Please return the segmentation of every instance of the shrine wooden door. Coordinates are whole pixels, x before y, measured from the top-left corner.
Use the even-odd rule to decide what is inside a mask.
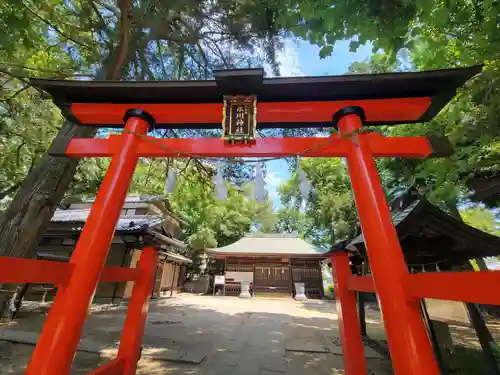
[[[290,268],[288,264],[272,263],[257,263],[255,266],[255,293],[281,294],[292,295],[292,283],[291,279]]]

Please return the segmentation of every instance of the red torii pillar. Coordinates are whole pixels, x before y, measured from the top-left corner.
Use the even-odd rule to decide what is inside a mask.
[[[120,137],[120,149],[113,157],[70,261],[72,271],[68,281],[58,292],[28,366],[26,374],[49,375],[69,374],[72,362],[77,349],[90,304],[101,275],[114,234],[116,225],[138,160],[137,149],[141,140],[140,135],[147,133],[155,119],[143,112],[131,110],[125,116],[125,131]],[[134,324],[139,328],[144,326],[145,316],[144,304],[150,296],[157,255],[153,248],[146,248],[141,255],[139,269],[143,271],[135,280],[128,314],[118,354],[128,354],[128,358],[119,358],[111,362],[100,371],[113,369],[114,373],[135,374],[135,368],[139,353],[136,340],[143,335],[142,329],[138,338]]]
[[[398,375],[440,374],[428,335],[421,314],[419,300],[409,300],[405,288],[408,281],[409,273],[392,219],[366,134],[358,134],[352,141],[352,146],[347,155],[347,165],[362,231],[365,239],[367,254],[369,259],[376,291],[379,297],[394,369]],[[354,366],[346,372],[354,375],[367,373],[364,365],[356,361],[355,357],[364,357],[359,320],[357,314],[355,292],[347,290],[347,283],[350,272],[347,254],[332,255],[332,267],[337,274],[336,286],[340,297],[339,305],[340,319],[346,319],[342,322],[343,348],[349,366]],[[362,129],[363,113],[360,109],[353,108],[340,113],[338,124],[340,134],[351,134]],[[347,306],[342,306],[344,301]]]

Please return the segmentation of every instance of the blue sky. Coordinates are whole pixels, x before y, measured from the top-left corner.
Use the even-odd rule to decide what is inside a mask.
[[[299,41],[287,40],[283,51],[279,54],[278,59],[281,65],[281,72],[282,76],[293,76],[310,75],[319,76],[327,74],[329,75],[344,74],[348,69],[352,62],[366,60],[371,54],[372,44],[368,43],[360,47],[355,53],[349,52],[349,40],[336,42],[332,55],[324,59],[319,59],[319,47],[304,41]]]
[[[324,59],[319,59],[319,52],[320,48],[305,41],[299,41],[287,40],[284,49],[278,54],[278,60],[280,63],[282,76],[310,76],[333,75],[340,75],[346,73],[352,62],[357,61],[363,61],[369,58],[372,47],[369,43],[362,46],[354,53],[349,51],[349,41],[336,42],[332,55]],[[266,180],[268,193],[275,208],[280,208],[280,200],[277,193],[277,187],[290,177],[290,172],[285,162],[280,160],[266,162],[267,174]]]

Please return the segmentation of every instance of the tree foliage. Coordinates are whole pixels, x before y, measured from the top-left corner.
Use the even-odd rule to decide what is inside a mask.
[[[500,4],[495,1],[477,1],[461,0],[451,1],[417,0],[410,1],[396,0],[381,3],[374,0],[366,1],[303,1],[283,0],[284,11],[278,14],[277,22],[284,27],[291,30],[294,34],[322,47],[321,55],[328,56],[333,52],[333,45],[340,40],[351,40],[350,46],[352,51],[369,41],[373,43],[373,52],[382,50],[394,60],[401,49],[405,48],[415,52],[426,65],[434,64],[439,68],[456,64],[460,61],[466,64],[484,62],[491,53],[498,53],[500,40],[497,32]],[[457,49],[460,51],[443,53],[445,49]]]
[[[215,198],[213,183],[207,183],[207,176],[201,175],[189,160],[175,165],[170,164],[166,168],[176,168],[178,175],[175,189],[166,196],[174,211],[182,217],[187,223],[185,236],[190,247],[196,250],[224,246],[240,238],[252,229],[258,229],[264,231],[270,231],[274,226],[275,220],[270,201],[258,203],[253,199],[251,186],[244,184],[240,187],[227,180],[227,186],[229,190],[228,198],[222,202]],[[143,163],[138,166],[131,189],[133,194],[163,195],[165,187],[165,163]],[[209,179],[213,178],[214,170],[213,165],[202,162]]]
[[[0,160],[0,209],[5,209],[34,165],[47,162],[40,159],[63,123],[59,112],[51,102],[42,100],[43,95],[30,87],[28,77],[41,77],[95,79],[206,79],[211,77],[213,70],[219,68],[252,67],[267,64],[276,75],[279,71],[275,53],[280,47],[282,31],[274,26],[273,3],[258,1],[176,1],[170,2],[121,0],[116,2],[96,0],[82,2],[53,0],[38,2],[31,0],[22,0],[18,2],[0,1],[0,142],[2,149]],[[97,191],[109,161],[105,159],[86,159],[80,163],[68,195],[91,195]],[[154,191],[163,183],[167,164],[140,160],[132,191]],[[0,231],[11,229],[13,220],[32,220],[27,217],[14,217],[21,210],[17,209],[0,217]],[[210,184],[210,175],[200,161],[193,161],[187,171],[194,174],[193,168],[204,177],[202,185]],[[52,211],[59,201],[45,188],[42,205],[45,212]],[[244,168],[231,168],[229,172],[241,184],[247,173]],[[170,132],[166,135],[172,137],[194,135],[192,131]],[[30,199],[19,195],[16,207],[25,206]],[[160,174],[152,174],[152,166],[164,166]],[[39,236],[38,229],[22,236]],[[73,168],[68,169],[60,168],[63,174],[72,173]],[[27,249],[22,245],[17,254],[25,254]],[[15,237],[5,242],[11,247]],[[1,249],[1,254],[7,254],[11,249]],[[107,135],[105,130],[97,136]]]
[[[468,183],[471,179],[491,177],[500,171],[500,134],[498,125],[500,110],[500,103],[495,95],[497,83],[494,72],[487,70],[469,82],[435,119],[423,124],[413,124],[390,127],[381,127],[380,131],[390,136],[423,135],[445,135],[450,139],[455,151],[451,157],[435,159],[410,159],[396,158],[379,160],[378,164],[383,174],[383,180],[387,188],[391,191],[403,190],[412,187],[427,195],[430,200],[445,207],[450,207],[467,198],[471,193]],[[400,70],[402,65],[399,61],[392,62],[385,54],[373,55],[369,61],[353,63],[350,69],[350,73],[380,73]],[[493,91],[484,96],[485,87]],[[485,82],[486,77],[493,78],[492,82]]]
[[[465,208],[459,211],[464,222],[473,227],[482,231],[495,235],[500,236],[500,218],[493,212],[481,206],[471,207]]]
[[[380,7],[358,7],[358,2],[342,2],[330,8],[324,4],[315,6],[314,11],[301,15],[302,24],[316,23],[318,19],[327,19],[326,14],[344,18],[342,22],[334,22],[316,32],[310,30],[307,35],[312,41],[322,45],[328,45],[340,38],[351,37],[362,43],[371,39],[375,50],[383,49],[382,54],[373,56],[367,64],[354,63],[350,70],[355,73],[384,72],[398,70],[423,70],[467,66],[480,63],[485,63],[484,71],[469,83],[435,120],[423,125],[411,125],[384,129],[390,135],[430,134],[447,135],[455,147],[456,153],[452,158],[421,161],[417,160],[386,160],[381,166],[392,171],[392,180],[387,184],[393,188],[414,185],[427,192],[432,200],[452,204],[470,194],[467,184],[471,178],[487,178],[500,172],[500,133],[498,125],[500,121],[500,37],[498,32],[500,5],[497,1],[480,2],[464,0],[448,2],[425,0],[385,3]],[[359,71],[359,65],[364,66],[365,71]]]
[[[268,65],[275,74],[279,73],[276,55],[284,37],[292,35],[321,46],[320,57],[331,55],[336,41],[348,39],[352,51],[370,40],[376,53],[368,61],[352,63],[348,74],[359,74],[455,67],[484,62],[485,68],[431,123],[379,128],[386,135],[448,135],[455,148],[455,155],[447,159],[382,159],[377,162],[385,186],[389,193],[415,186],[433,201],[449,208],[466,199],[470,193],[468,180],[492,176],[500,171],[500,36],[498,32],[500,4],[495,1],[440,1],[424,0],[380,2],[344,1],[241,0],[195,1],[92,0],[83,2],[54,0],[39,2],[32,0],[0,1],[0,188],[0,209],[4,209],[26,176],[40,160],[62,123],[60,112],[38,92],[29,86],[28,76],[92,79],[206,79],[211,77],[213,69]],[[232,185],[228,202],[216,202],[211,194],[213,169],[201,160],[181,161],[140,159],[130,192],[144,194],[163,194],[166,174],[170,168],[176,168],[180,175],[178,187],[170,197],[173,206],[182,212],[194,226],[188,234],[190,243],[195,247],[226,244],[252,227],[266,231],[297,231],[319,244],[346,238],[354,233],[356,224],[355,210],[344,165],[338,160],[302,160],[302,166],[315,186],[308,205],[301,208],[296,175],[280,189],[284,207],[275,215],[269,202],[261,206],[247,199],[252,169],[247,166],[228,164],[224,173]],[[93,195],[97,190],[110,160],[105,159],[84,159],[79,165],[68,195]],[[217,132],[180,130],[157,135],[172,137],[195,136],[219,136]],[[285,129],[279,135],[291,135],[295,130]],[[268,129],[263,135],[278,134]],[[302,136],[312,132],[301,129]],[[105,130],[97,136],[107,136]]]
[[[305,206],[303,198],[300,193],[298,177],[295,173],[280,189],[281,198],[284,208],[278,211],[279,224],[278,229],[285,231],[297,231],[304,237],[319,245],[326,245],[351,237],[356,231],[357,218],[348,175],[343,162],[337,158],[313,158],[309,159],[305,158],[300,162],[302,168],[307,175],[314,188]]]
[[[215,199],[212,187],[204,184],[197,173],[186,175],[175,190],[171,200],[176,212],[180,213],[189,223],[188,235],[187,240],[191,247],[195,249],[201,249],[226,245],[240,238],[250,230],[256,213],[256,203],[246,199],[245,195],[233,188],[229,189],[228,199],[219,202]]]

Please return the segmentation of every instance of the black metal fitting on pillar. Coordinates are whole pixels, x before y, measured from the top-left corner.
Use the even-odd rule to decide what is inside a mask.
[[[152,115],[145,111],[140,109],[128,109],[125,114],[123,120],[125,124],[131,117],[139,118],[145,121],[149,124],[150,129],[154,128],[156,121],[154,117]]]
[[[334,113],[332,117],[333,126],[338,132],[338,122],[344,117],[348,115],[356,115],[360,118],[362,123],[364,124],[365,122],[366,117],[365,112],[361,107],[357,106],[348,106],[341,109]]]

